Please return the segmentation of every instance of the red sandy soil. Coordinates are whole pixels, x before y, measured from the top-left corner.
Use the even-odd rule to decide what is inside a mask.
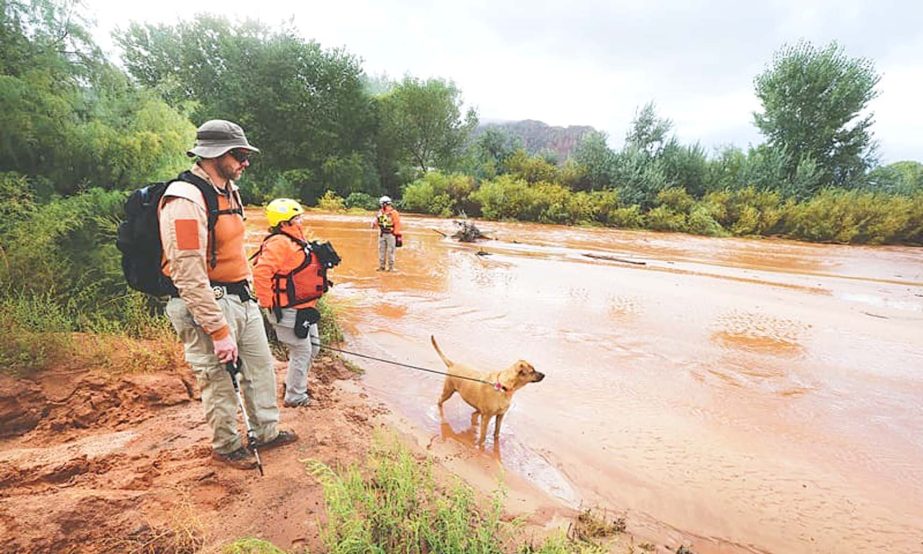
[[[172,552],[184,544],[213,550],[242,536],[260,536],[283,548],[323,551],[317,529],[324,512],[322,490],[300,460],[313,458],[333,466],[364,461],[381,407],[372,406],[342,363],[327,357],[315,362],[309,384],[316,401],[308,408],[282,408],[282,427],[295,430],[301,438],[296,444],[262,453],[266,476],[261,478],[257,472],[232,469],[210,459],[210,430],[205,422],[193,377],[183,363],[166,372],[115,375],[99,368],[55,368],[23,380],[0,375],[0,552]],[[280,362],[276,367],[281,382],[285,366]]]
[[[22,379],[0,375],[0,551],[5,553],[34,552],[75,553],[156,553],[219,552],[222,546],[242,537],[260,537],[288,551],[324,552],[319,530],[324,520],[323,490],[306,470],[305,459],[319,460],[333,468],[364,463],[377,428],[399,437],[419,458],[432,457],[446,480],[456,474],[486,496],[498,486],[488,457],[456,441],[435,441],[368,397],[357,377],[336,358],[322,357],[313,364],[308,383],[315,400],[308,408],[282,408],[281,427],[294,430],[301,438],[296,444],[260,453],[266,475],[230,468],[211,459],[210,430],[204,420],[195,380],[177,353],[164,370],[141,373],[120,373],[84,362],[62,365]],[[566,527],[577,513],[557,505],[527,483],[512,477],[506,479],[508,517],[525,517],[525,536],[539,540],[551,529]],[[283,382],[285,363],[276,363],[277,383]]]

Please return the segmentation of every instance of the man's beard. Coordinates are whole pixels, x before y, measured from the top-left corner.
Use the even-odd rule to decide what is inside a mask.
[[[238,180],[243,170],[242,166],[238,171],[233,169],[234,165],[233,162],[228,161],[227,163],[222,162],[218,164],[218,170],[221,177],[228,180]]]

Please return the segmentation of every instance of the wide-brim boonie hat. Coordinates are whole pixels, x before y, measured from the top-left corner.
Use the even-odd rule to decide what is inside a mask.
[[[233,149],[243,149],[258,153],[259,149],[249,144],[242,128],[238,125],[232,122],[224,120],[210,120],[201,125],[197,130],[195,146],[187,152],[188,157],[216,158],[221,156]]]

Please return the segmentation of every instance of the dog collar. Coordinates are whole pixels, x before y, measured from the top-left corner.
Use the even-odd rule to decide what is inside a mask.
[[[509,389],[503,385],[498,381],[493,385],[495,389],[499,392],[503,392],[505,393],[509,392]]]

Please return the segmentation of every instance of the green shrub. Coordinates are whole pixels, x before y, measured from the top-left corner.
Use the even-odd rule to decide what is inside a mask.
[[[671,211],[680,214],[689,214],[694,206],[695,202],[691,195],[684,189],[680,187],[673,187],[660,191],[657,195],[657,203],[667,208]]]
[[[471,194],[471,199],[477,203],[483,216],[488,219],[499,220],[510,219],[534,220],[528,218],[530,205],[530,196],[528,192],[528,185],[525,180],[516,178],[510,175],[501,175],[495,179],[482,182],[479,188]]]
[[[34,194],[26,177],[14,172],[0,172],[0,238],[21,221],[30,217],[36,209]]]
[[[326,211],[338,212],[345,211],[346,207],[343,198],[338,195],[332,190],[327,190],[322,197],[318,200],[317,207]]]
[[[335,306],[331,305],[327,297],[323,297],[318,302],[316,307],[320,313],[321,317],[319,328],[320,339],[322,344],[334,344],[344,341],[344,335],[342,330],[338,323],[337,316],[337,310]]]
[[[672,231],[677,232],[686,230],[686,218],[685,214],[675,212],[666,206],[658,206],[647,213],[645,217],[646,227],[654,230],[663,231]]]
[[[492,510],[483,515],[476,507],[472,491],[459,483],[449,492],[439,491],[433,478],[431,462],[418,464],[404,448],[388,450],[378,448],[370,459],[368,470],[372,475],[367,482],[358,467],[353,466],[338,474],[322,463],[315,461],[308,462],[308,469],[323,484],[328,522],[322,534],[328,553],[359,552],[422,552],[461,553],[465,552],[502,553],[499,543],[500,522],[498,502],[494,502]]]
[[[351,192],[344,201],[346,208],[350,209],[357,208],[368,210],[377,210],[379,206],[378,200],[369,194],[362,192]]]
[[[914,194],[906,198],[906,220],[893,239],[886,242],[901,242],[919,245],[923,245],[923,190],[919,190]]]
[[[405,186],[402,192],[402,207],[410,212],[424,213],[448,217],[459,213],[471,211],[468,198],[474,188],[474,183],[471,177],[457,173],[447,175],[437,171],[430,171],[420,178]]]
[[[777,232],[783,213],[783,207],[780,193],[773,191],[759,190],[755,187],[749,186],[744,188],[727,191],[718,191],[707,194],[700,203],[706,213],[722,227],[729,230],[736,235],[765,235]]]
[[[0,299],[19,305],[30,305],[43,298],[38,314],[60,314],[67,321],[66,330],[73,331],[125,333],[137,337],[161,337],[168,325],[161,315],[161,305],[142,294],[129,290],[122,274],[120,264],[121,255],[115,247],[115,234],[122,213],[125,196],[124,192],[91,190],[68,198],[55,198],[45,204],[36,204],[10,220],[11,224],[0,236],[3,249],[0,253]],[[60,330],[60,319],[49,323]],[[15,318],[27,317],[22,311]]]
[[[623,228],[644,228],[646,224],[646,218],[641,212],[639,205],[636,204],[626,207],[610,210],[607,214],[605,223],[612,226]]]
[[[923,238],[921,231],[923,227],[923,194],[900,196],[857,190],[825,189],[809,200],[786,206],[783,231],[787,236],[804,240],[846,243],[906,243],[919,244]]]
[[[577,207],[574,202],[574,194],[567,188],[561,185],[544,182],[539,182],[528,189],[528,195],[530,199],[530,212],[534,215],[532,220],[544,223],[573,224],[578,220],[578,216],[572,210]]]
[[[552,163],[540,156],[530,156],[524,149],[517,149],[505,162],[505,166],[508,173],[517,178],[522,179],[529,183],[550,182],[556,182],[558,179],[558,168]]]
[[[596,196],[588,192],[581,191],[568,194],[566,208],[569,223],[585,224],[599,221],[599,215],[601,207]]]
[[[260,203],[267,203],[273,199],[282,198],[298,199],[300,196],[300,192],[296,184],[281,175],[276,175],[272,182],[272,186],[269,193],[266,197],[260,199]]]
[[[691,233],[710,236],[722,236],[727,234],[726,230],[711,216],[707,206],[701,205],[696,205],[688,216],[686,216],[686,230]]]
[[[44,368],[66,355],[72,344],[71,330],[73,326],[71,319],[59,303],[49,294],[20,293],[0,298],[0,371],[14,375],[24,375]]]

